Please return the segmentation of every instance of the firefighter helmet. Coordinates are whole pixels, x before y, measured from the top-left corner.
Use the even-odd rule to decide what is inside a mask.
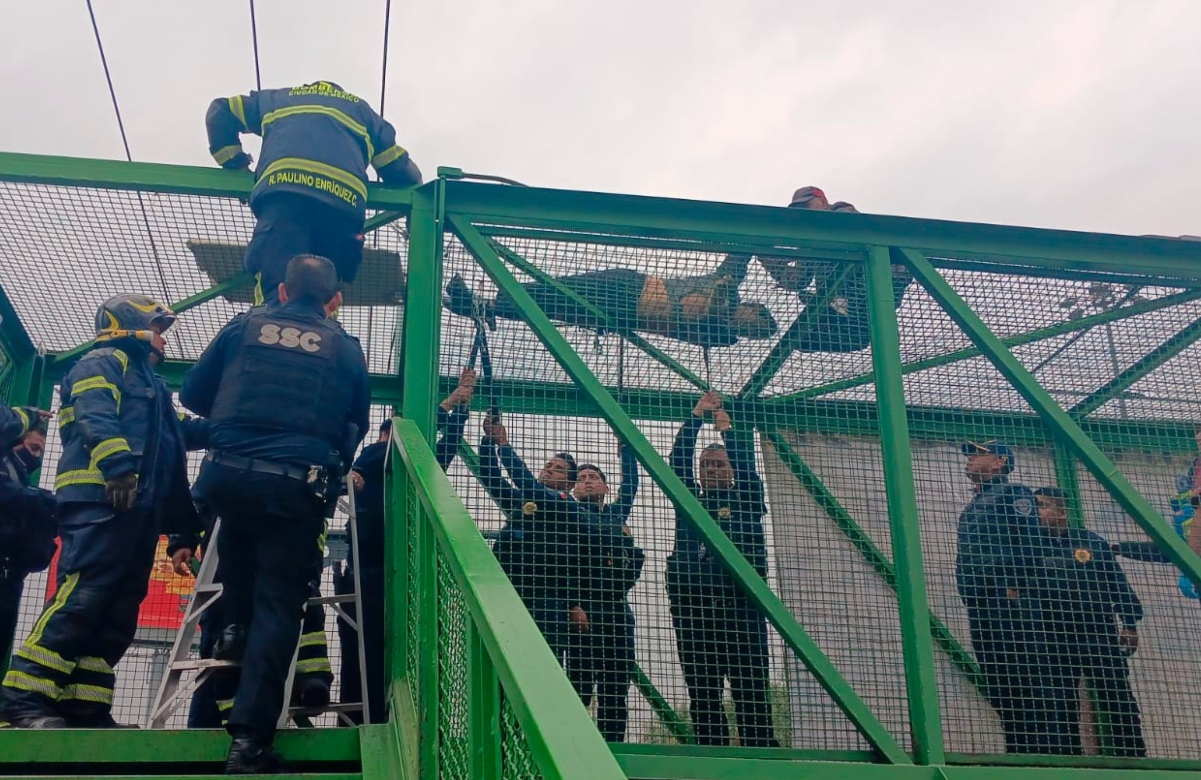
[[[95,321],[96,341],[101,342],[124,338],[134,338],[151,343],[155,326],[160,325],[160,332],[166,330],[174,324],[176,316],[170,308],[144,295],[132,294],[125,294],[111,297],[98,308]]]

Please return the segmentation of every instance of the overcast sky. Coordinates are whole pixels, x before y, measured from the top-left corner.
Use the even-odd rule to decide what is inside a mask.
[[[385,114],[428,177],[442,164],[509,176],[533,185],[783,205],[795,187],[812,183],[868,212],[1140,234],[1201,233],[1201,105],[1195,89],[1201,70],[1201,3],[1194,0],[917,1],[711,0],[461,0],[419,3],[393,0]],[[248,0],[93,0],[135,160],[210,165],[202,120],[209,100],[255,86]],[[6,3],[0,14],[0,150],[116,158],[124,155],[84,1],[44,0],[38,3]],[[379,106],[384,0],[257,0],[262,84],[277,87],[328,78]]]

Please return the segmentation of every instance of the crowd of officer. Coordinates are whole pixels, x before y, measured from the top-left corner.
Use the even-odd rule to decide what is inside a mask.
[[[347,593],[359,582],[361,637],[343,620],[343,701],[366,700],[373,721],[384,720],[384,468],[391,423],[354,459],[368,428],[368,373],[361,346],[336,321],[343,283],[353,281],[361,264],[368,166],[389,183],[420,184],[421,175],[389,125],[362,100],[328,81],[213,100],[207,118],[211,153],[228,170],[251,167],[238,136],[259,133],[264,141],[249,205],[257,220],[244,262],[257,279],[256,306],[225,324],[186,376],[179,396],[185,415],[155,372],[176,314],[154,299],[126,293],[105,301],[96,312],[95,344],[62,379],[58,420],[62,441],[54,494],[29,484],[44,449],[43,412],[29,408],[0,409],[0,640],[11,645],[24,576],[49,565],[56,535],[61,545],[54,595],[15,652],[0,690],[0,723],[25,728],[112,727],[114,668],[132,641],[160,534],[173,535],[169,554],[180,572],[221,521],[216,537],[222,597],[204,625],[203,653],[236,663],[193,702],[192,725],[224,725],[233,738],[225,768],[232,773],[275,771],[282,765],[272,745],[286,692],[305,706],[327,705],[332,678],[321,611],[306,607],[320,580],[325,535],[346,474],[350,474],[358,510],[358,550],[335,575],[335,592]],[[1115,556],[1136,553],[1069,524],[1065,494],[1054,488],[1030,489],[1011,480],[1014,452],[996,441],[963,446],[975,495],[959,519],[956,577],[987,699],[997,711],[1009,752],[1080,753],[1080,680],[1092,689],[1112,753],[1138,757],[1146,751],[1128,669],[1143,611]],[[585,704],[596,704],[598,727],[610,742],[625,739],[636,624],[627,596],[641,575],[644,558],[628,521],[638,489],[639,469],[630,448],[620,444],[621,481],[614,497],[605,471],[561,451],[535,476],[515,450],[501,418],[489,413],[480,442],[479,481],[507,518],[492,549]],[[697,743],[718,746],[733,741],[722,699],[729,684],[738,745],[776,747],[768,695],[769,652],[766,620],[682,515],[667,564],[667,595]],[[680,427],[670,455],[671,467],[760,576],[767,575],[766,502],[750,429],[733,419],[716,392],[706,392]],[[464,369],[457,388],[439,406],[438,460],[445,469],[460,447],[476,382],[475,371]],[[796,192],[793,207],[854,211],[811,187]],[[187,451],[207,451],[195,486],[186,478]],[[712,424],[721,440],[696,451],[704,425]],[[783,261],[770,267],[782,285],[796,270]],[[298,687],[284,691],[295,654]]]

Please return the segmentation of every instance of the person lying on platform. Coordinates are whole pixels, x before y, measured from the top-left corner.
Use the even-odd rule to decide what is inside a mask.
[[[668,337],[705,347],[730,346],[742,339],[768,339],[777,332],[777,324],[765,304],[741,301],[738,289],[746,275],[750,255],[729,255],[713,273],[688,277],[657,277],[631,269],[605,269],[555,278],[556,285],[539,281],[524,284],[524,289],[552,320],[580,327],[621,332],[633,330]],[[523,313],[511,298],[502,292],[493,300],[478,300],[458,274],[447,285],[444,305],[454,314],[470,317],[479,313],[485,318],[524,319]],[[568,290],[605,315],[605,322],[562,290]]]
[[[869,309],[865,267],[859,264],[850,273],[823,308],[814,312],[797,343],[797,350],[804,352],[856,352],[870,345]],[[758,260],[780,288],[796,293],[807,307],[816,306],[825,297],[841,268],[841,263],[793,257],[758,256]],[[823,192],[815,187],[803,187],[796,192],[789,207],[845,213],[859,213],[852,204],[840,201],[828,206]],[[893,292],[896,308],[900,307],[913,276],[897,251],[890,248]]]

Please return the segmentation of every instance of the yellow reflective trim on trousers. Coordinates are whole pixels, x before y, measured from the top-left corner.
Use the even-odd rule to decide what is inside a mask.
[[[88,391],[105,389],[111,391],[119,410],[121,402],[121,393],[118,387],[114,384],[108,381],[102,376],[92,376],[76,382],[71,386],[71,394],[73,397]]]
[[[246,119],[242,96],[238,95],[228,98],[229,107],[231,111],[242,125],[243,129],[249,132],[250,129]]]
[[[130,452],[132,451],[127,441],[124,437],[114,437],[103,441],[92,449],[90,466],[94,469],[98,467],[99,463],[110,456],[124,452]]]
[[[79,669],[87,671],[105,674],[113,674],[114,670],[105,659],[97,657],[89,657],[85,656],[79,658],[77,665]]]
[[[105,481],[101,472],[97,469],[80,469],[65,472],[58,474],[55,480],[55,489],[56,491],[68,486],[85,484],[104,485]]]
[[[27,413],[19,407],[12,407],[12,410],[20,420],[22,425],[22,432],[28,431],[30,427],[30,419]]]
[[[300,637],[299,646],[301,648],[313,646],[327,646],[327,640],[324,631],[317,631],[304,634]]]
[[[35,644],[25,643],[15,651],[14,655],[39,665],[64,674],[71,674],[77,666],[50,649]]]
[[[323,529],[318,540],[318,548],[321,552],[325,550],[328,535],[329,523],[327,519],[323,524]]]
[[[296,661],[296,674],[331,673],[332,673],[332,668],[328,658],[316,658]]]
[[[63,687],[59,700],[74,700],[111,705],[113,701],[113,690],[105,687],[85,684],[71,683]]]
[[[219,165],[223,165],[231,160],[243,151],[241,145],[231,145],[223,147],[212,153],[213,158]]]
[[[384,167],[402,157],[408,151],[398,145],[394,145],[382,152],[371,160],[371,164],[377,169]]]
[[[73,407],[65,407],[60,409],[57,416],[59,427],[60,429],[74,422],[74,411]]]
[[[217,700],[216,704],[219,711],[223,712],[232,709],[234,703],[234,699],[226,699],[222,700]]]
[[[375,153],[370,134],[365,126],[340,110],[326,106],[314,104],[305,104],[278,109],[270,112],[263,116],[262,125],[264,129],[272,122],[286,117],[307,114],[321,114],[334,119],[363,138],[366,146],[368,159],[374,158]]]
[[[53,614],[63,607],[78,583],[80,573],[74,572],[66,577],[62,587],[58,589],[54,599],[50,606],[44,610],[23,646],[38,646],[47,622]]]
[[[345,171],[321,162],[300,158],[290,157],[277,160],[270,164],[258,177],[260,181],[274,173],[284,170],[297,170],[327,177],[335,180],[347,186],[366,199],[368,195],[366,185],[355,176]]]
[[[40,694],[54,700],[58,699],[61,694],[62,689],[52,681],[34,676],[18,670],[10,669],[5,676],[3,682],[3,687],[32,692]]]

